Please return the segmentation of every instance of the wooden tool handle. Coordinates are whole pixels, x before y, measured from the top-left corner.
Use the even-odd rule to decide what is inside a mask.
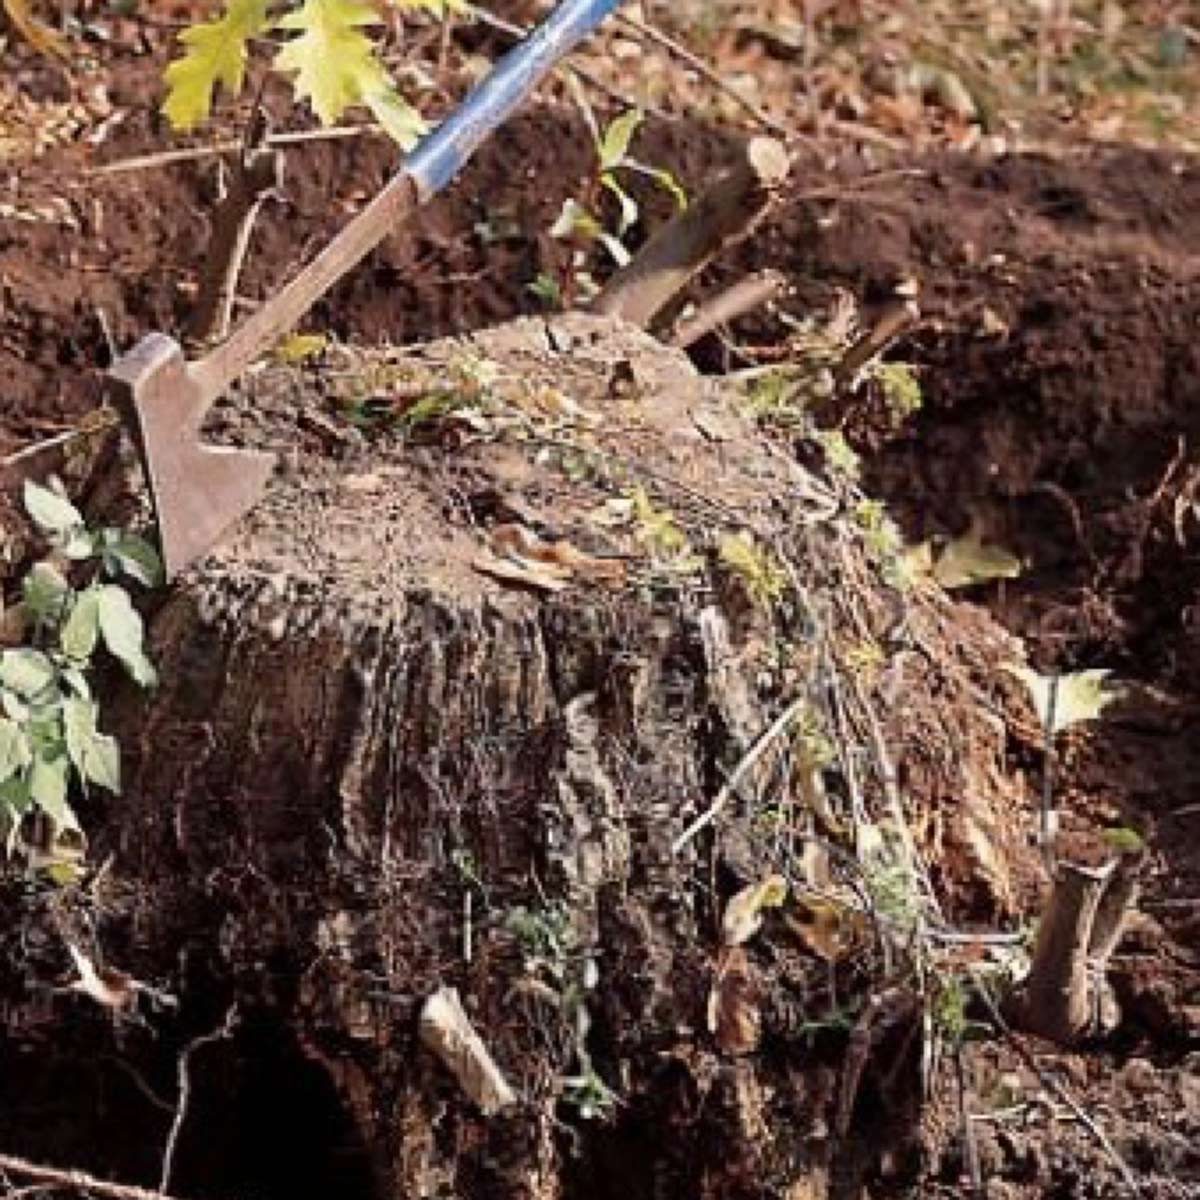
[[[309,264],[210,353],[189,368],[204,394],[215,399],[253,362],[280,340],[334,284],[352,270],[389,232],[419,206],[416,184],[405,171],[398,172],[364,210],[357,214]]]
[[[331,243],[306,267],[219,346],[189,368],[204,395],[216,399],[255,359],[279,341],[336,282],[348,273],[404,219],[453,180],[481,143],[518,107],[550,69],[615,8],[621,0],[563,0],[552,14],[521,43],[508,52],[452,115],[414,151],[379,195],[341,230]]]

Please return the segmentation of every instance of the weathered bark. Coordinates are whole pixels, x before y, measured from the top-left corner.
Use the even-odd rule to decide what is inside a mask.
[[[259,146],[235,162],[227,192],[213,211],[211,234],[201,266],[195,305],[188,324],[188,337],[197,343],[224,337],[228,334],[236,292],[255,221],[264,200],[282,186],[285,159],[282,150]]]

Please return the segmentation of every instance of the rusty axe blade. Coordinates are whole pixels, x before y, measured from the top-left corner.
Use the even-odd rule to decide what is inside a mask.
[[[204,554],[263,494],[272,469],[273,457],[256,452],[207,446],[199,438],[209,408],[246,367],[277,342],[340,279],[350,271],[403,219],[450,183],[482,142],[514,111],[552,67],[619,5],[620,0],[563,0],[551,15],[520,44],[509,51],[456,111],[409,156],[383,190],[295,278],[203,359],[189,364],[179,344],[162,334],[149,335],[116,363],[109,373],[109,391],[129,426],[141,457],[158,522],[164,563],[169,579]]]

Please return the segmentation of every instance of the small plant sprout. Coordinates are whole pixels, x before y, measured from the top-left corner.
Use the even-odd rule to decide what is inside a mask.
[[[788,575],[773,552],[757,543],[749,532],[723,536],[718,543],[718,554],[721,561],[740,581],[750,599],[761,608],[768,611],[785,595],[789,585]]]
[[[119,752],[115,739],[99,731],[99,706],[89,682],[97,649],[102,646],[140,687],[153,687],[157,677],[144,649],[143,624],[122,581],[153,587],[163,578],[157,553],[145,540],[119,529],[89,530],[77,508],[59,491],[26,482],[23,499],[28,514],[49,545],[50,553],[30,568],[23,581],[18,611],[23,643],[0,652],[0,824],[10,853],[18,846],[23,819],[37,812],[50,821],[55,839],[64,832],[81,832],[70,798],[73,784],[85,793],[91,784],[115,793],[120,789]]]
[[[669,171],[647,166],[629,155],[630,145],[643,120],[643,113],[633,108],[615,118],[605,129],[600,129],[585,101],[581,106],[592,132],[597,154],[595,175],[588,180],[581,198],[567,198],[550,231],[552,238],[582,244],[576,259],[575,283],[588,292],[594,291],[595,283],[583,269],[583,245],[599,243],[618,267],[624,267],[632,258],[623,240],[640,218],[639,206],[622,181],[623,174],[639,174],[650,178],[669,193],[681,210],[687,206],[687,196]],[[606,191],[615,198],[618,206],[616,218],[610,229],[598,214],[601,196]]]

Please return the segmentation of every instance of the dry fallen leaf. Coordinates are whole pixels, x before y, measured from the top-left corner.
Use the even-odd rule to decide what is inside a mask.
[[[584,579],[596,582],[618,585],[624,581],[625,571],[624,564],[618,560],[599,558],[581,551],[566,540],[548,542],[523,526],[511,523],[497,526],[490,533],[488,550],[477,557],[473,564],[476,569],[507,581],[520,583],[550,592],[561,591],[573,579]]]
[[[499,557],[486,550],[476,555],[471,564],[475,570],[502,581],[529,587],[553,594],[565,589],[569,582],[569,574],[542,564],[535,564]]]
[[[794,912],[791,908],[784,915],[785,924],[800,940],[810,952],[827,962],[834,963],[841,961],[866,943],[869,933],[867,918],[858,908],[829,896],[804,891],[794,895]]]
[[[287,364],[299,364],[319,355],[328,347],[329,339],[327,335],[320,333],[307,334],[301,333],[292,333],[284,338],[275,348],[275,357],[280,361]]]
[[[1004,548],[983,542],[979,523],[973,520],[967,532],[947,543],[933,565],[933,576],[942,587],[948,590],[975,585],[997,579],[1018,577],[1023,569],[1021,561]]]
[[[763,908],[779,907],[787,897],[788,881],[781,875],[773,874],[758,883],[743,888],[730,899],[725,909],[722,922],[722,936],[725,945],[731,947],[742,945],[761,928]]]
[[[44,55],[53,55],[66,60],[69,56],[65,41],[54,31],[34,18],[30,10],[28,0],[0,0],[4,10],[13,26],[36,51]]]
[[[1056,733],[1077,723],[1098,719],[1107,705],[1122,696],[1123,688],[1105,688],[1105,681],[1111,673],[1109,669],[1093,669],[1060,676],[1042,676],[1028,667],[1007,663],[1004,669],[1025,684],[1039,719],[1044,727],[1049,724],[1051,734]],[[1053,706],[1053,721],[1049,720]]]
[[[761,1017],[759,1009],[759,987],[756,973],[744,950],[738,947],[723,950],[717,966],[717,974],[709,995],[707,1018],[709,1032],[713,1034],[721,1050],[730,1055],[743,1055],[751,1053],[757,1048],[761,1033]]]
[[[517,1098],[471,1023],[454,988],[442,987],[426,999],[420,1015],[420,1034],[422,1042],[437,1055],[454,1076],[462,1088],[486,1116],[515,1104]]]

